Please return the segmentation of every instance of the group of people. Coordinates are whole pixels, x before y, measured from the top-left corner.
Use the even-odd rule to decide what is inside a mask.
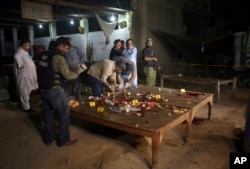
[[[122,43],[123,41],[119,39],[118,39],[114,41],[114,45],[110,52],[110,54],[109,59],[112,60],[118,61],[120,60],[126,63],[126,71],[124,71],[121,73],[122,79],[122,81],[120,85],[120,88],[124,88],[133,87],[137,86],[138,82],[137,71],[137,49],[134,45],[133,43],[133,39],[127,39],[126,43],[123,47]]]
[[[138,82],[137,69],[136,70],[132,69],[137,66],[137,48],[134,46],[133,39],[127,39],[125,46],[125,47],[122,45],[123,41],[119,39],[118,39],[114,41],[114,46],[111,50],[109,58],[111,60],[117,60],[121,59],[126,62],[127,68],[126,72],[122,72],[123,81],[125,85],[125,87],[133,87],[137,86]],[[153,45],[153,40],[149,37],[146,41],[145,46],[142,51],[142,55],[143,65],[144,66],[143,70],[145,77],[146,81],[146,85],[151,86],[155,86],[156,82],[156,74],[158,69],[160,69],[157,58],[152,47]],[[127,59],[128,60],[129,60],[133,62],[134,63],[128,63]]]
[[[136,66],[137,58],[137,50],[133,43],[133,39],[127,39],[125,47],[122,47],[120,39],[115,40],[114,45],[110,52],[110,58],[97,61],[88,68],[84,63],[86,57],[80,53],[78,48],[73,46],[70,38],[60,37],[51,41],[47,50],[40,53],[37,64],[36,66],[29,53],[31,45],[30,40],[22,40],[19,47],[14,56],[14,69],[18,94],[19,94],[21,103],[25,112],[34,112],[35,110],[30,106],[29,101],[30,93],[34,90],[39,89],[39,93],[44,106],[44,113],[45,133],[43,137],[43,142],[47,145],[51,145],[56,139],[58,142],[58,146],[72,145],[76,143],[76,139],[70,139],[69,128],[69,113],[68,96],[70,88],[74,91],[78,90],[77,94],[79,94],[79,83],[81,83],[81,75],[84,71],[84,77],[91,89],[92,89],[92,96],[101,96],[105,94],[107,90],[114,91],[118,85],[119,89],[123,88],[133,87],[137,85],[137,70]],[[157,65],[157,59],[154,54],[152,47],[152,39],[147,39],[146,46],[142,51],[142,55],[144,63],[144,71],[147,85],[154,86],[155,75],[156,75],[155,69]],[[58,117],[60,130],[59,137],[57,137],[53,124],[54,114]]]
[[[44,117],[45,129],[45,133],[43,137],[43,142],[47,145],[49,145],[56,140],[58,141],[58,146],[74,145],[78,141],[70,139],[69,128],[69,109],[67,97],[63,87],[62,87],[65,80],[76,79],[86,68],[86,66],[80,63],[74,71],[70,70],[69,66],[66,60],[66,56],[69,50],[70,46],[68,39],[63,37],[59,37],[56,41],[51,41],[48,50],[41,53],[38,59],[38,63],[37,66],[28,52],[31,46],[30,40],[23,40],[20,42],[20,46],[16,52],[14,58],[14,69],[16,80],[17,87],[20,98],[23,108],[25,112],[34,112],[35,110],[30,106],[29,102],[29,98],[31,91],[38,89],[43,103],[44,111],[43,115]],[[58,138],[54,128],[53,118],[54,120],[54,114],[56,114],[58,118],[59,122],[60,134]]]

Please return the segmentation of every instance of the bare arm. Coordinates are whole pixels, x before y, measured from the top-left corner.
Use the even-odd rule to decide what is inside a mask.
[[[127,83],[132,83],[133,81],[136,77],[136,73],[132,73],[132,76],[128,79]]]
[[[146,61],[155,61],[156,63],[157,59],[156,57],[145,56],[144,59]]]

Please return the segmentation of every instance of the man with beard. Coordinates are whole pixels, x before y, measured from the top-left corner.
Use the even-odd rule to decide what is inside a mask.
[[[153,45],[153,40],[150,38],[149,37],[146,41],[146,46],[142,51],[142,57],[144,64],[144,74],[146,78],[146,85],[151,86],[155,86],[156,80],[156,74],[158,67],[158,60],[155,56],[155,54],[152,47]]]
[[[77,140],[70,140],[69,127],[70,122],[69,119],[69,110],[68,101],[64,90],[63,85],[64,80],[74,79],[78,77],[80,73],[84,71],[87,67],[82,67],[85,65],[78,65],[77,71],[70,71],[69,67],[65,58],[66,55],[69,49],[70,45],[67,39],[63,37],[59,37],[55,43],[56,47],[55,51],[44,53],[42,57],[39,60],[39,66],[37,70],[38,72],[39,86],[41,98],[43,102],[44,108],[45,135],[43,137],[43,142],[47,145],[51,145],[55,139],[56,141],[56,137],[53,120],[55,112],[58,117],[59,123],[59,131],[58,146],[63,147],[61,146],[66,146],[76,144]],[[49,69],[46,76],[46,72],[42,69]],[[55,76],[52,78],[48,78],[51,76],[48,74],[52,74]],[[41,82],[47,82],[47,85]],[[44,75],[41,74],[45,73]]]
[[[68,40],[70,44],[70,47],[68,52],[66,56],[66,60],[70,70],[72,71],[76,71],[78,67],[78,65],[84,63],[85,59],[86,61],[86,56],[81,51],[78,47],[74,45],[72,39],[69,37],[67,37]],[[68,97],[70,96],[74,96],[76,100],[81,100],[81,74],[77,79],[69,80],[65,80],[65,83],[64,88],[66,93]]]

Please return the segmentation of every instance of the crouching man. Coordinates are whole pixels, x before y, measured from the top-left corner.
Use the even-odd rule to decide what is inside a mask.
[[[97,62],[90,66],[90,67],[87,73],[87,77],[86,79],[88,83],[88,84],[92,90],[92,95],[98,97],[99,97],[106,94],[106,91],[107,87],[110,91],[114,91],[115,89],[114,81],[109,81],[107,80],[111,78],[109,77],[116,77],[117,81],[117,83],[121,83],[121,72],[125,70],[126,70],[126,65],[124,62],[120,61],[121,62],[116,62],[112,60],[106,59],[98,61]]]

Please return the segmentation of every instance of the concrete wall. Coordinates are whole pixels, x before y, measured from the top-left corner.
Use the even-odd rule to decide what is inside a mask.
[[[166,32],[173,33],[179,35],[185,35],[185,27],[182,23],[182,15],[181,11],[183,3],[183,0],[170,1],[162,0],[138,0],[133,3],[134,7],[133,16],[133,24],[132,28],[135,36],[131,38],[133,38],[138,49],[138,59],[139,65],[138,63],[139,76],[143,76],[142,71],[143,67],[142,66],[141,54],[142,50],[145,46],[145,42],[148,37],[151,37],[153,40],[153,47],[155,51],[157,58],[158,56],[159,63],[162,69],[161,72],[165,72],[169,69],[172,69],[167,63],[173,62],[172,61],[171,57],[166,48],[153,34],[151,30],[158,30]]]

